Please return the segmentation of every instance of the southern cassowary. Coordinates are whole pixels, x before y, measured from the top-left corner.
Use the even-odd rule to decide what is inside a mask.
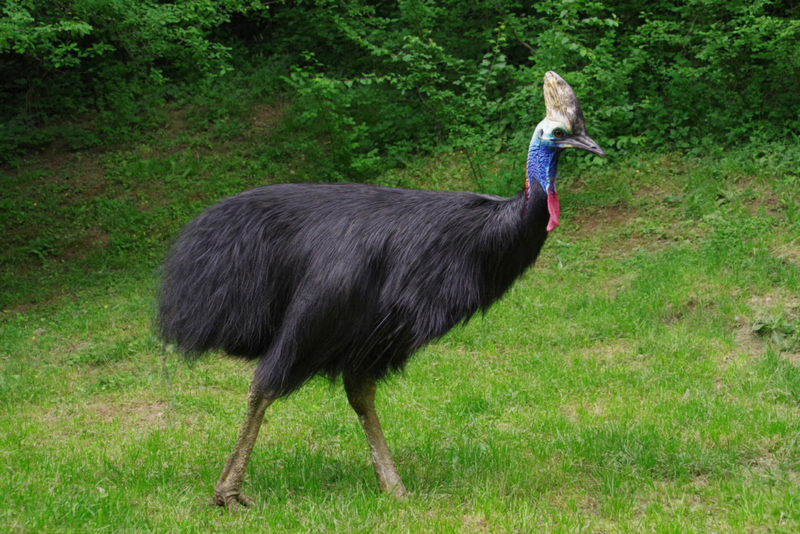
[[[375,383],[392,372],[401,370],[414,351],[494,303],[535,260],[549,232],[559,224],[559,206],[555,185],[559,154],[570,146],[604,156],[598,145],[587,136],[580,106],[570,86],[558,75],[549,71],[543,80],[547,117],[538,124],[529,147],[525,189],[510,199],[473,193],[398,189],[357,184],[285,184],[260,187],[223,200],[192,220],[182,231],[164,265],[157,322],[164,342],[176,344],[181,352],[198,354],[213,348],[258,362],[249,391],[248,411],[234,449],[215,488],[215,501],[222,506],[252,503],[241,492],[245,469],[267,407],[276,399],[290,394],[313,376],[342,377],[347,397],[367,436],[380,489],[400,497],[406,491],[392,461],[374,407]]]

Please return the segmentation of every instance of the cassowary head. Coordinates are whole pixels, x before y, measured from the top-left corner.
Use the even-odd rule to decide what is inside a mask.
[[[544,96],[546,108],[546,118],[537,125],[529,149],[527,167],[526,192],[534,186],[534,181],[538,183],[547,194],[550,218],[547,228],[549,232],[558,225],[560,210],[555,185],[558,159],[561,152],[567,148],[577,148],[604,157],[604,152],[586,133],[583,115],[575,93],[566,81],[554,72],[548,71],[544,78]]]

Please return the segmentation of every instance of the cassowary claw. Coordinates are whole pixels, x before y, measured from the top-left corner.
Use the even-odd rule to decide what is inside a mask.
[[[215,505],[231,510],[235,510],[240,506],[247,508],[251,507],[254,503],[254,499],[244,495],[239,491],[227,491],[215,489],[214,500]]]

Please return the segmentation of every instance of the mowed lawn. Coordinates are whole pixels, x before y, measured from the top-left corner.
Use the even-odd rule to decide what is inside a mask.
[[[800,177],[777,166],[733,155],[699,160],[679,156],[630,158],[595,170],[566,165],[561,170],[562,225],[551,234],[538,262],[494,308],[414,355],[405,373],[379,386],[378,408],[393,457],[411,495],[400,502],[378,493],[365,438],[340,386],[319,379],[270,407],[249,466],[244,488],[256,506],[230,514],[210,505],[213,489],[243,419],[252,366],[211,353],[193,364],[162,348],[152,333],[157,261],[164,248],[124,247],[89,224],[85,246],[100,255],[90,262],[45,240],[28,250],[8,240],[5,287],[11,289],[0,319],[0,531],[9,532],[800,532]],[[183,201],[176,219],[187,219],[186,202],[165,194],[173,186],[151,177],[137,184],[139,152],[99,165],[96,181],[126,166],[135,169],[113,199],[134,198],[165,211]],[[454,188],[472,186],[459,178],[467,165],[455,156],[384,176],[381,183]],[[58,180],[62,171],[52,168],[40,176],[29,170],[3,171],[3,180],[25,196]],[[212,173],[217,198],[247,184],[220,185],[228,169],[205,156],[193,162],[199,179]],[[22,236],[21,222],[34,201],[10,200],[5,205],[6,230]],[[186,193],[194,213],[212,198]],[[148,154],[153,165],[182,159],[174,154]],[[31,190],[20,185],[22,172],[29,172]],[[62,214],[57,203],[42,220]]]

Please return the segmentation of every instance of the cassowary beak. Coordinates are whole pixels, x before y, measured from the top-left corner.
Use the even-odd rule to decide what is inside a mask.
[[[590,152],[601,157],[605,156],[603,150],[590,138],[586,135],[584,118],[577,97],[569,84],[555,72],[550,71],[545,74],[543,87],[547,118],[571,127],[572,135],[562,141],[555,141],[556,145],[565,148],[574,148]]]
[[[601,157],[605,157],[604,151],[590,138],[586,135],[578,135],[567,139],[564,142],[556,143],[558,146],[566,148],[573,148],[586,151],[592,153]]]

